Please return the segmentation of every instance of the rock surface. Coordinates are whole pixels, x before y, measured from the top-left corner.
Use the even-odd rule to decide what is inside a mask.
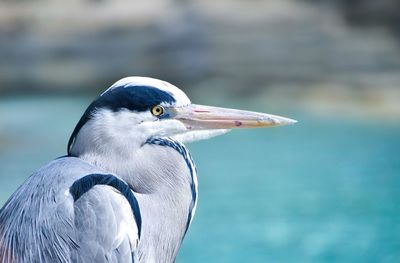
[[[400,97],[400,52],[399,43],[395,36],[381,24],[364,27],[352,27],[347,23],[352,13],[339,11],[345,6],[343,1],[337,1],[338,5],[333,5],[321,0],[298,1],[290,0],[248,1],[178,1],[166,0],[150,2],[120,0],[116,1],[25,1],[0,1],[0,92],[71,91],[95,91],[103,89],[119,78],[129,75],[146,75],[168,80],[187,90],[212,89],[228,90],[232,96],[248,96],[275,90],[288,90],[292,97],[320,94],[331,99],[332,91],[340,97],[353,96],[357,99],[380,97],[385,103],[395,96]]]

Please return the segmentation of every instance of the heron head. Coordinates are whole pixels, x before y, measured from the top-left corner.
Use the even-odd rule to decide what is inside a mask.
[[[111,145],[123,148],[141,147],[148,139],[156,137],[172,137],[182,142],[193,141],[205,139],[222,134],[234,128],[250,128],[282,125],[294,123],[294,120],[278,116],[254,112],[214,107],[192,104],[186,94],[178,88],[167,82],[156,79],[144,77],[127,77],[118,81],[91,103],[78,123],[69,141],[68,148],[69,155],[78,155],[89,149],[100,151],[109,151]]]

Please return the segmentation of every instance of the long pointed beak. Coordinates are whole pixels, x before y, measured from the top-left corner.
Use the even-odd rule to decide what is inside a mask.
[[[188,106],[170,109],[173,111],[174,118],[183,122],[188,129],[198,130],[205,129],[221,129],[244,128],[251,128],[268,127],[293,124],[298,121],[279,116],[255,112],[249,111],[216,107],[215,107],[192,104]]]

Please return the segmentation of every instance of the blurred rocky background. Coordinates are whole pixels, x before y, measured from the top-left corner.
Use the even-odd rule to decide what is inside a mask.
[[[104,89],[117,79],[130,75],[152,76],[170,81],[191,94],[197,92],[201,94],[213,91],[218,96],[247,97],[265,98],[270,101],[284,101],[307,110],[332,112],[351,112],[363,115],[385,116],[392,119],[400,117],[400,2],[396,0],[267,0],[241,1],[237,0],[205,1],[165,0],[158,1],[94,0],[79,1],[21,0],[1,0],[0,5],[0,95],[43,92],[48,93],[70,93],[97,92]]]
[[[120,78],[131,75],[151,76],[167,80],[183,89],[195,103],[246,109],[281,115],[300,120],[296,125],[274,129],[238,130],[217,138],[188,145],[199,169],[200,198],[195,218],[176,262],[273,262],[296,263],[323,262],[366,262],[399,263],[400,257],[400,0],[394,0],[178,0],[139,1],[135,0],[71,0],[65,1],[43,0],[0,0],[0,207],[31,173],[54,158],[65,154],[69,136],[84,110],[94,97]]]

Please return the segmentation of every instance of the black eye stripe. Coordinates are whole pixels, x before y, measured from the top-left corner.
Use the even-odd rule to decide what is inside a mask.
[[[70,150],[76,136],[87,121],[91,119],[92,113],[99,109],[108,109],[115,112],[121,109],[127,109],[132,111],[141,112],[147,111],[152,108],[153,105],[158,105],[161,103],[174,104],[176,101],[172,94],[154,87],[148,86],[130,86],[128,84],[123,86],[117,87],[103,94],[90,104],[76,126],[72,134],[68,143],[68,154],[70,154]],[[163,108],[161,113],[157,113],[158,117],[162,115],[164,111]]]

